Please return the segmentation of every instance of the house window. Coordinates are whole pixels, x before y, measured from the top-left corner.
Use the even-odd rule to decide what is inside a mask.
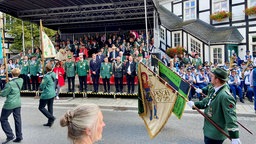
[[[256,55],[256,36],[252,36],[252,44],[251,42],[252,46],[253,56],[254,58]]]
[[[190,41],[190,48],[191,52],[195,52],[200,55],[198,56],[201,56],[201,44],[196,40],[191,38]]]
[[[185,3],[184,12],[184,16],[185,20],[194,19],[196,18],[196,5],[195,0],[191,0],[186,2]]]
[[[223,64],[222,63],[222,61],[224,57],[223,56],[222,48],[213,48],[213,63]]]
[[[160,27],[160,38],[164,40],[165,38],[165,32],[164,28]]]
[[[228,1],[226,0],[214,0],[213,3],[213,13],[221,11],[228,11]]]
[[[256,6],[256,0],[249,0],[249,7]]]
[[[177,33],[173,33],[173,45],[174,47],[181,46],[181,33],[179,32],[175,32]]]

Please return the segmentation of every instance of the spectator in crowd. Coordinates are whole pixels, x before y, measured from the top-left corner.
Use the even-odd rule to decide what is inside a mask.
[[[100,69],[101,63],[98,63],[100,62],[96,60],[96,54],[92,54],[92,60],[90,61],[90,65],[91,75],[93,83],[93,88],[94,88],[93,92],[97,93],[98,91],[99,79]]]
[[[75,76],[76,72],[75,68],[78,68],[75,66],[75,62],[71,60],[73,59],[72,58],[69,54],[67,61],[66,63],[65,61],[64,67],[68,81],[68,92],[75,92]]]
[[[29,78],[30,77],[29,70],[29,65],[28,56],[24,56],[24,58],[21,62],[20,60],[21,70],[21,71],[20,75],[21,73],[21,78],[22,78],[24,82],[23,85],[22,90],[29,90],[29,91],[31,90]]]
[[[9,59],[8,62],[8,76],[11,77],[12,77],[11,72],[11,70],[15,68],[15,64],[14,64],[12,59]]]
[[[169,65],[168,61],[165,55],[163,55],[161,60],[166,66],[170,66]]]
[[[104,57],[103,53],[104,49],[103,48],[99,50],[96,57],[97,61],[101,62],[99,63],[104,62],[105,55]]]
[[[200,72],[196,77],[196,84],[198,87],[198,88],[202,89],[202,88],[207,86],[209,82],[208,76],[205,74],[205,70],[206,69],[202,68],[201,67]],[[198,99],[200,100],[204,99],[203,98],[200,93],[196,94],[198,95]]]
[[[103,127],[104,129],[105,124],[103,120],[103,116],[101,111],[99,107],[97,105],[93,104],[85,104],[78,106],[72,110],[68,110],[60,120],[60,124],[63,128],[67,126],[68,130],[67,136],[71,140],[73,144],[92,144],[101,139],[102,137]]]
[[[248,51],[247,49],[246,54],[244,57],[244,61],[246,64],[249,60],[250,63],[253,59],[252,54],[251,56],[249,49]]]
[[[108,57],[104,58],[104,62],[102,64],[101,62],[100,73],[100,77],[102,78],[104,87],[104,93],[108,92],[109,94],[110,92],[110,78],[112,74],[112,65],[108,62],[108,58],[106,58]],[[106,86],[107,83],[107,88]]]
[[[0,84],[0,88],[2,91],[5,86],[6,80],[6,75],[5,66],[3,63],[0,68],[0,79],[1,77]]]
[[[124,65],[122,61],[121,60],[120,56],[119,56],[116,58],[116,62],[113,63],[113,73],[115,81],[115,85],[116,91],[114,92],[118,93],[119,92],[123,93],[123,77]]]
[[[40,96],[39,106],[38,109],[48,118],[48,122],[45,124],[42,125],[45,126],[51,127],[53,124],[55,120],[55,118],[53,115],[53,105],[54,97],[56,96],[55,89],[55,85],[56,75],[53,71],[52,73],[52,68],[51,64],[47,64],[46,67],[46,72],[47,72],[43,78],[43,79],[39,87],[42,92]],[[45,106],[47,105],[48,110],[46,110]]]
[[[39,64],[37,60],[36,59],[36,55],[32,55],[32,58],[29,66],[29,70],[32,83],[32,89],[33,91],[37,91],[39,86],[38,78],[39,74],[38,76],[39,70]]]
[[[186,67],[188,65],[191,64],[191,60],[190,60],[188,52],[187,54],[186,52],[185,57],[183,57],[182,62]]]
[[[18,78],[20,74],[20,70],[17,68],[15,68],[11,70],[12,78],[13,76],[12,80],[7,83],[4,88],[0,93],[0,96],[5,97],[6,97],[6,99],[3,107],[2,110],[0,119],[2,128],[7,137],[5,142],[1,143],[4,144],[6,144],[12,140],[14,139],[14,135],[8,121],[8,118],[12,112],[13,114],[15,125],[16,139],[12,142],[21,142],[22,138],[23,140],[22,131],[22,124],[20,112],[21,112],[21,103],[20,94],[21,88],[23,84],[23,80],[20,78]]]
[[[183,75],[183,79],[184,79],[188,82],[195,87],[197,86],[195,86],[196,80],[194,76],[193,76],[191,72],[191,68],[187,68],[186,74]],[[189,96],[189,100],[191,100],[192,99],[194,94],[195,94],[195,90],[192,88],[191,88]]]
[[[56,87],[57,85],[56,98],[57,99],[59,99],[59,94],[61,91],[61,86],[62,88],[65,84],[64,76],[65,72],[65,71],[61,65],[61,63],[59,62],[57,62],[54,69],[53,68],[53,72],[56,74],[56,78],[58,81]]]
[[[110,62],[114,62],[117,56],[119,55],[117,51],[116,52],[117,47],[114,45],[112,47],[112,51],[110,53]]]
[[[250,78],[250,73],[251,73],[253,69],[253,65],[249,65],[248,67],[249,67],[247,71],[246,70],[244,75],[245,79],[244,77],[245,85],[245,90],[244,91],[246,92],[246,96],[247,96],[249,101],[252,102],[253,102],[253,98],[252,100],[254,93],[253,92],[253,88],[250,87],[250,83],[252,80]]]
[[[256,113],[256,66],[254,65],[252,72],[250,74],[250,81],[251,79],[250,84],[251,88],[253,88],[254,96],[254,105],[255,115]]]
[[[192,65],[195,66],[197,70],[199,70],[198,67],[198,66],[203,64],[201,58],[200,59],[199,54],[196,53],[192,61]]]
[[[128,94],[134,93],[134,81],[136,74],[136,64],[133,60],[133,57],[131,56],[129,56],[129,60],[130,61],[126,62],[125,68],[125,72],[127,80],[128,92]]]
[[[89,68],[88,61],[84,59],[83,58],[83,54],[80,54],[79,60],[76,64],[76,74],[78,75],[79,79],[79,91],[82,92],[83,92],[83,85],[85,89],[85,92],[87,92],[87,73],[89,73]]]
[[[238,75],[237,76],[237,72],[236,69],[232,69],[231,74],[229,77],[229,79],[228,83],[233,96],[234,96],[235,100],[237,99],[236,97],[236,95],[237,91],[240,99],[240,102],[244,103],[243,99],[242,90],[240,86],[240,79]]]

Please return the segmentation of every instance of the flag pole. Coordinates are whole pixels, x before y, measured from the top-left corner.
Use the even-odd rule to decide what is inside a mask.
[[[43,41],[42,32],[43,30],[42,21],[40,18],[40,32],[41,44],[42,58],[42,67],[43,69],[42,74],[44,74],[44,60],[45,62],[44,55],[44,48]]]
[[[5,28],[4,23],[4,15],[3,13],[2,23],[3,21],[2,35],[2,49],[4,61],[5,67],[6,81],[7,83],[9,81],[8,74],[8,66],[6,54],[6,50],[4,46],[5,44],[5,33],[4,26]]]
[[[194,108],[209,121],[214,127],[229,139],[231,140],[230,136],[221,128],[211,119],[207,116],[195,106],[192,108]],[[150,71],[161,80],[159,81],[166,85],[173,90],[177,92],[176,93],[180,96],[187,102],[190,101],[186,98],[180,93],[174,89],[171,85],[158,75],[150,69],[144,64],[141,62],[139,63],[141,64],[148,68],[149,72]]]
[[[253,133],[251,131],[238,121],[236,122],[248,132],[253,135]],[[191,84],[186,80],[184,79],[179,75],[176,76],[178,76],[190,85],[192,88],[197,89],[196,87]],[[151,56],[154,58],[163,64],[165,64],[160,60],[154,55]],[[205,97],[207,97],[207,95],[203,93],[200,93]],[[168,67],[172,72],[173,70]],[[201,112],[200,110],[199,114]]]

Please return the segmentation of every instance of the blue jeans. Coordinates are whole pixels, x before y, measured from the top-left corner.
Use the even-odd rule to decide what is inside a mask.
[[[2,128],[5,133],[8,139],[9,138],[13,138],[14,136],[14,135],[11,128],[9,122],[8,123],[8,118],[12,112],[13,114],[14,119],[15,123],[15,126],[16,138],[18,138],[22,139],[22,125],[20,111],[21,111],[21,107],[17,107],[19,108],[9,109],[5,109],[3,108],[1,113],[1,117],[0,119]]]
[[[53,104],[54,98],[49,98],[51,99],[40,99],[39,103],[39,107],[38,108],[48,119],[48,123],[52,123],[54,121],[55,117],[53,115]],[[47,105],[48,110],[46,110],[45,106]]]
[[[216,140],[209,138],[205,136],[204,137],[204,143],[207,144],[221,144],[225,141],[223,140]]]

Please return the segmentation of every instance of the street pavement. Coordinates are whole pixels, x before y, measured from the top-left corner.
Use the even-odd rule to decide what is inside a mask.
[[[85,98],[80,98],[64,97],[60,97],[60,99],[54,101],[54,105],[57,106],[74,107],[80,104],[87,103],[94,103],[98,105],[102,108],[107,109],[127,110],[137,110],[138,106],[138,100],[135,98],[100,98],[95,97]],[[241,103],[239,100],[236,105],[237,109],[237,115],[241,116],[245,116],[254,117],[256,116],[253,103],[248,101],[249,100],[245,99],[245,103]],[[39,100],[32,97],[22,97],[22,105],[38,105],[39,101]],[[188,106],[186,105],[184,113],[192,113],[199,114],[197,111],[193,110]],[[192,99],[193,101],[197,101],[197,99]],[[0,101],[3,102],[2,98]]]

